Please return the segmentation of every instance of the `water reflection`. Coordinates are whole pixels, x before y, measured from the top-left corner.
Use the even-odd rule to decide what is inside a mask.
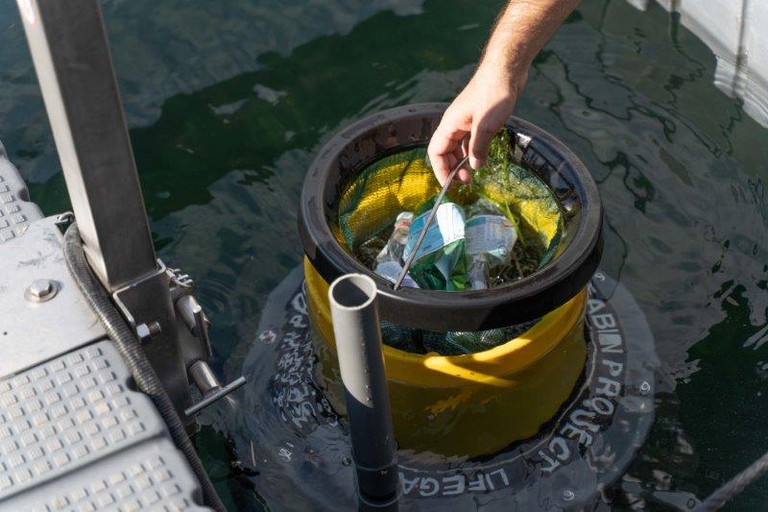
[[[721,94],[710,82],[717,62],[709,49],[658,6],[639,14],[623,0],[586,0],[536,62],[516,112],[556,135],[577,153],[598,180],[606,210],[604,271],[620,279],[642,306],[654,332],[662,365],[656,380],[656,424],[624,477],[603,495],[615,508],[686,509],[768,449],[752,426],[763,424],[768,412],[762,389],[766,378],[766,214],[765,189],[768,133],[745,115],[740,103]],[[218,370],[237,374],[253,344],[259,317],[280,320],[281,310],[267,304],[267,296],[301,260],[294,213],[305,171],[317,148],[334,132],[367,113],[409,102],[450,100],[471,72],[499,2],[424,1],[248,3],[105,2],[105,10],[152,225],[163,258],[195,276],[213,321]],[[301,509],[307,497],[291,482],[326,458],[348,457],[348,446],[320,428],[298,453],[295,435],[271,445],[262,444],[280,425],[270,396],[250,397],[264,420],[246,428],[218,408],[206,411],[199,443],[206,464],[228,502],[256,508],[261,493],[284,497],[268,507]],[[0,8],[9,28],[0,38],[4,45],[0,126],[7,149],[31,184],[32,194],[48,214],[67,207],[64,189],[18,25],[9,7]],[[768,499],[768,488],[759,484],[749,489],[733,506],[754,510]],[[353,471],[344,465],[327,491],[353,500],[346,485]],[[477,499],[477,506],[504,508],[491,494]],[[234,450],[230,438],[246,443],[248,456]],[[275,364],[264,347],[262,367]]]

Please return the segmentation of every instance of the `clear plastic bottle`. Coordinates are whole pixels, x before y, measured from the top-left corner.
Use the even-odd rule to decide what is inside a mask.
[[[395,221],[393,231],[386,245],[376,258],[376,263],[380,264],[391,261],[402,263],[403,258],[403,254],[410,230],[411,223],[413,219],[413,213],[408,211],[399,213]]]
[[[402,271],[403,252],[407,241],[413,216],[412,212],[402,212],[397,216],[392,234],[384,247],[376,257],[374,264],[374,271],[385,278],[394,283],[397,279]],[[406,287],[416,288],[420,287],[413,280],[410,275],[406,275],[402,285]]]
[[[467,209],[470,216],[465,225],[467,272],[470,289],[487,289],[492,269],[502,267],[510,263],[513,247],[517,239],[517,233],[512,223],[502,213],[497,206],[485,199],[481,199]]]
[[[395,284],[403,268],[398,261],[385,261],[376,265],[374,270],[376,274],[380,275]],[[412,288],[419,288],[419,286],[412,278],[410,274],[406,274],[402,282],[402,286]]]

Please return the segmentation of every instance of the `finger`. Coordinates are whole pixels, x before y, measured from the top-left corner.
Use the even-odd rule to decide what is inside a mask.
[[[456,165],[460,159],[459,159],[454,155],[456,154],[451,154],[447,156],[448,167],[451,171]]]
[[[468,143],[469,136],[467,135],[461,142],[457,144],[456,148],[454,149],[452,153],[455,158],[456,163],[460,162],[466,155],[467,157],[467,152],[466,148]]]
[[[428,156],[434,172],[441,185],[445,183],[450,172],[457,161],[453,153],[458,147],[460,150],[460,142],[466,135],[466,131],[445,127],[441,124],[435,132],[428,147]]]
[[[451,160],[452,155],[429,156],[429,158],[434,174],[441,186],[444,184],[447,179],[450,172]]]
[[[468,154],[469,137],[467,136],[462,139],[460,146],[454,151],[454,153],[456,164],[465,158]],[[470,183],[472,176],[472,170],[469,166],[468,161],[463,164],[461,168],[457,173],[457,179],[464,183]]]
[[[465,164],[457,173],[456,177],[463,183],[470,183],[472,179],[472,173],[470,169],[468,169],[468,164]]]
[[[428,148],[428,155],[437,179],[442,186],[456,162],[449,162],[447,155],[451,154],[455,149],[461,147],[461,141],[467,137],[471,128],[471,118],[460,108],[456,108],[452,105],[444,114],[430,141]]]
[[[491,123],[484,117],[473,123],[471,136],[469,146],[470,164],[471,168],[476,170],[484,165],[488,155],[491,141],[493,137],[500,127]]]

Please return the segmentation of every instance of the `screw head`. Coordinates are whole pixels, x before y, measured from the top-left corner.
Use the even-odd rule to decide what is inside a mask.
[[[28,287],[25,293],[27,300],[35,302],[43,302],[49,300],[55,296],[57,292],[57,288],[54,282],[48,279],[37,279]]]

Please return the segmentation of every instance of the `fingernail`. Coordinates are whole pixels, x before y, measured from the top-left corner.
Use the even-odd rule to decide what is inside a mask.
[[[483,166],[485,162],[482,160],[472,157],[470,157],[469,163],[473,170],[477,170],[481,168]]]

